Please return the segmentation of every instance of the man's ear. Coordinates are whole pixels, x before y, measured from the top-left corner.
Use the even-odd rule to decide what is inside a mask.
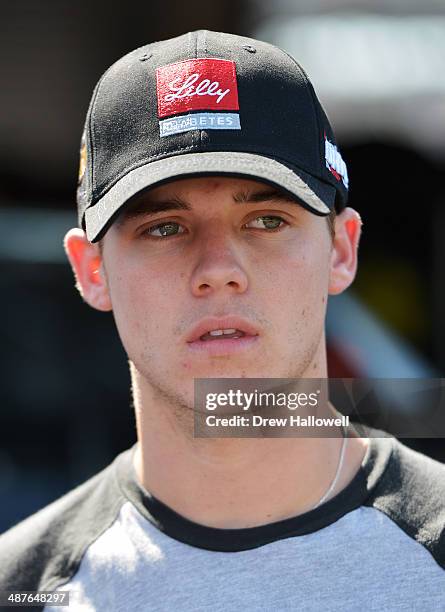
[[[330,272],[328,294],[333,295],[341,293],[352,283],[355,277],[357,268],[357,254],[361,231],[362,222],[360,216],[354,209],[348,207],[338,214],[335,220],[335,235],[333,242],[331,256]]]
[[[105,311],[111,311],[112,307],[105,274],[102,257],[99,247],[96,243],[89,242],[83,229],[73,228],[68,231],[64,239],[64,247],[74,273],[76,281],[76,285],[82,297],[89,305],[98,310]]]

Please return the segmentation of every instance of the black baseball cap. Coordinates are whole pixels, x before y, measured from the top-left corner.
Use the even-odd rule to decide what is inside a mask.
[[[338,150],[332,128],[304,70],[289,54],[271,44],[231,34],[200,30],[188,33],[172,39],[148,44],[125,55],[107,70],[97,84],[88,110],[82,141],[77,198],[79,223],[92,243],[100,239],[126,203],[142,190],[179,178],[210,175],[226,175],[260,180],[291,194],[306,208],[315,214],[325,216],[335,207],[338,213],[346,206],[348,189],[347,168]]]

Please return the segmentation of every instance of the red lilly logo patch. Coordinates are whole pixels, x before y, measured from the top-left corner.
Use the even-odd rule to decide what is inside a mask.
[[[161,136],[172,134],[195,129],[240,129],[238,113],[228,112],[239,110],[238,92],[235,65],[234,61],[212,58],[204,58],[184,61],[157,68],[157,87],[158,113],[160,120],[160,126]],[[182,114],[182,118],[172,119],[163,119],[167,117],[172,118]],[[196,113],[200,110],[211,111],[204,113]]]

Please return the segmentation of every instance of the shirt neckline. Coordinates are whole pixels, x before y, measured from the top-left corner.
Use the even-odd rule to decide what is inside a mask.
[[[318,507],[296,516],[256,527],[228,529],[211,527],[194,522],[180,515],[146,490],[139,484],[133,463],[133,456],[138,444],[120,454],[115,461],[116,476],[120,487],[124,495],[150,523],[167,535],[179,541],[192,546],[208,550],[227,552],[235,552],[252,549],[281,539],[313,533],[333,523],[349,512],[361,506],[370,495],[386,468],[392,453],[394,438],[381,430],[369,429],[369,445],[360,467],[348,485],[333,497]]]

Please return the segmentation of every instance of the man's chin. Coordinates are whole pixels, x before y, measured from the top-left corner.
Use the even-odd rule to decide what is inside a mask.
[[[266,364],[263,366],[253,359],[247,360],[238,360],[228,357],[208,359],[205,363],[195,364],[191,364],[187,370],[187,374],[194,379],[197,378],[261,378],[271,376],[271,367]]]

